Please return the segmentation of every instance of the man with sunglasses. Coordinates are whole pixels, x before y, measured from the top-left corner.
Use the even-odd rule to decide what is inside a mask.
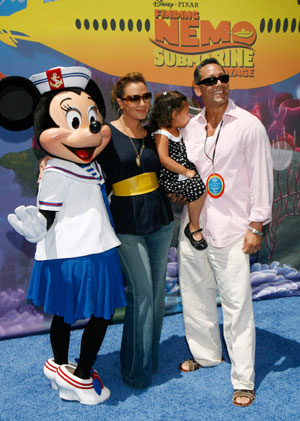
[[[183,222],[179,238],[179,272],[186,336],[193,359],[185,361],[179,365],[180,370],[186,372],[193,371],[205,366],[213,366],[222,362],[222,349],[218,324],[218,315],[216,305],[216,290],[218,289],[222,305],[224,329],[224,336],[231,364],[231,381],[234,389],[233,404],[240,406],[250,406],[255,398],[254,385],[255,331],[250,280],[249,254],[256,253],[261,247],[263,233],[261,228],[271,220],[273,185],[272,164],[269,141],[264,127],[255,116],[235,105],[229,97],[229,77],[216,59],[211,58],[204,61],[194,70],[194,91],[197,96],[201,96],[204,104],[203,110],[191,120],[183,131],[188,157],[196,166],[206,184],[208,195],[202,213],[202,227],[209,247],[203,251],[193,250],[183,232],[186,221]]]

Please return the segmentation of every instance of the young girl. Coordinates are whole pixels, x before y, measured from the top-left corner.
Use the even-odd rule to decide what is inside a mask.
[[[150,118],[150,125],[153,130],[158,154],[163,167],[160,172],[159,182],[164,188],[167,193],[174,193],[178,196],[181,195],[189,201],[188,209],[190,222],[186,226],[184,232],[195,249],[202,250],[206,248],[207,244],[201,233],[199,222],[200,214],[206,197],[205,186],[194,165],[188,160],[185,146],[182,137],[180,129],[185,127],[189,121],[189,109],[186,96],[176,91],[164,92],[156,96],[153,109]]]

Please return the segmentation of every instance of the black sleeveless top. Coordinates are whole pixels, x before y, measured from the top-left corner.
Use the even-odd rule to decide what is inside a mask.
[[[116,196],[112,195],[110,208],[115,222],[116,233],[143,235],[151,233],[158,229],[163,225],[169,224],[173,219],[173,214],[169,199],[161,186],[157,189],[149,193],[135,196]],[[100,164],[105,174],[108,187],[115,183],[130,177],[147,172],[156,172],[158,176],[161,166],[154,142],[150,134],[145,137],[145,147],[142,154],[141,161],[141,167],[136,166],[136,153],[128,137],[112,125],[108,124],[111,130],[112,135],[109,143],[103,151],[96,159]],[[142,139],[137,139],[133,138],[134,143],[139,153],[142,143]]]

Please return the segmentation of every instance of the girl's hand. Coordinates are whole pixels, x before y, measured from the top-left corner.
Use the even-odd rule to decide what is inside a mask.
[[[197,173],[193,170],[187,170],[185,174],[184,175],[188,178],[193,178],[196,174]]]
[[[48,155],[47,154],[44,158],[39,161],[39,174],[38,178],[37,183],[39,183],[42,177],[43,172],[47,164],[47,163],[51,158],[52,157]]]

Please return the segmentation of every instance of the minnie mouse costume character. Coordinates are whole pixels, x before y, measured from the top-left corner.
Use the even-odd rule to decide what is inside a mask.
[[[30,81],[22,77],[6,77],[0,81],[0,125],[9,130],[23,130],[33,126],[36,140],[43,150],[55,158],[48,161],[39,185],[37,206],[19,207],[7,217],[14,229],[29,241],[37,244],[34,263],[27,296],[37,306],[43,305],[46,313],[54,314],[50,331],[50,339],[54,357],[49,359],[44,366],[44,374],[49,379],[53,389],[58,389],[60,398],[68,400],[76,400],[83,404],[91,405],[101,403],[110,396],[110,391],[103,385],[97,372],[92,367],[103,340],[107,327],[115,309],[126,305],[121,271],[116,247],[121,245],[113,230],[101,168],[93,159],[102,151],[102,122],[105,116],[105,106],[101,92],[91,77],[91,71],[82,67],[59,67],[30,77]],[[67,361],[71,326],[76,320],[90,318],[83,332],[78,366]]]

